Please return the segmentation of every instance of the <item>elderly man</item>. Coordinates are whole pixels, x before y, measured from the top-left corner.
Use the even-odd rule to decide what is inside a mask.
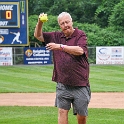
[[[42,32],[43,22],[38,19],[38,22],[35,29],[34,36],[39,40],[46,43],[46,48],[53,51],[53,55],[54,67],[52,79],[54,81],[57,83],[56,90],[56,97],[55,104],[58,108],[58,124],[68,124],[68,113],[72,104],[73,108],[74,114],[77,115],[78,124],[86,124],[86,118],[88,114],[88,105],[90,100],[91,94],[90,90],[89,77],[89,70],[88,55],[87,42],[87,38],[84,32],[83,31],[73,27],[73,23],[72,18],[70,14],[66,12],[62,12],[58,17],[58,23],[61,29],[61,31],[47,32]],[[44,16],[44,12],[38,16],[40,17]]]

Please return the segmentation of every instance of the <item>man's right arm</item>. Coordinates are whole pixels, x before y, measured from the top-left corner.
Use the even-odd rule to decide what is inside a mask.
[[[40,21],[40,19],[38,19],[37,25],[36,25],[34,33],[34,37],[36,37],[39,41],[44,42],[44,40],[42,30],[43,22]],[[40,16],[42,16],[41,14]]]

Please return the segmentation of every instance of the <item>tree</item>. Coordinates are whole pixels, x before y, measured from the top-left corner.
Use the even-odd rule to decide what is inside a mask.
[[[91,46],[113,46],[124,45],[124,10],[124,1],[122,0],[76,0],[76,3],[75,0],[61,0],[61,5],[59,0],[38,0],[40,1],[34,0],[30,0],[29,3],[29,30],[29,37],[30,41],[34,41],[39,43],[39,41],[35,38],[34,37],[34,30],[37,22],[38,16],[41,12],[44,12],[48,14],[48,22],[45,23],[43,27],[43,31],[49,32],[50,31],[55,31],[60,30],[60,29],[57,22],[57,15],[63,11],[66,11],[70,13],[72,17],[74,22],[74,26],[79,28],[80,29],[85,31],[88,37],[88,45]]]
[[[94,23],[94,14],[97,8],[98,4],[95,2],[94,1],[96,0],[76,0],[76,3],[75,0],[61,0],[61,2],[60,4],[60,0],[37,0],[39,1],[35,0],[30,0],[29,3],[29,16],[34,14],[38,15],[42,12],[44,12],[50,15],[52,15],[56,16],[61,13],[61,12],[66,11],[70,13],[74,21],[77,21],[83,23],[81,22]]]
[[[28,2],[28,6],[29,16],[32,15],[38,15],[43,12],[45,13],[49,11],[49,10],[53,4],[54,2],[54,0],[31,0]]]
[[[66,11],[70,13],[74,21],[77,21],[83,23],[81,22],[93,23],[94,21],[94,14],[96,10],[97,6],[97,3],[92,0],[76,0],[76,3],[75,0],[61,0],[61,4],[59,0],[54,0],[53,7],[52,5],[48,12],[50,14],[57,15],[64,11]]]
[[[116,5],[115,6],[113,10],[112,9],[112,13],[109,18],[109,25],[111,26],[120,27],[123,31],[124,29],[124,1],[122,1]]]
[[[112,14],[112,9],[113,11],[114,6],[120,2],[120,0],[103,0],[96,10],[95,15],[95,23],[96,23],[102,27],[104,27],[108,26],[108,19],[111,14]]]

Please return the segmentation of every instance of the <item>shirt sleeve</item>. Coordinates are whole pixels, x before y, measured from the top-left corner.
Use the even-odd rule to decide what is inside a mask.
[[[45,43],[47,44],[51,42],[54,42],[53,38],[54,36],[54,32],[43,32],[43,35]]]
[[[88,54],[87,41],[87,37],[85,33],[82,33],[78,39],[78,44],[77,45],[81,47],[84,51],[84,53],[88,59]]]

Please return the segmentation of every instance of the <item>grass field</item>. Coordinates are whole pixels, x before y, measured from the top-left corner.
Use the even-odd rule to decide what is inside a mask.
[[[43,66],[31,66],[21,65],[19,66],[0,66],[0,93],[15,92],[55,92],[55,87],[56,83],[52,82],[51,79],[52,75],[53,65]],[[102,65],[91,65],[90,68],[90,80],[91,88],[92,92],[124,92],[124,66],[122,65]]]
[[[0,66],[0,93],[21,92],[55,92],[55,87],[56,83],[52,82],[51,80],[53,65],[45,66],[31,66],[22,65],[18,66]],[[53,107],[29,107],[9,106],[0,106],[0,124],[57,124],[57,108]],[[122,65],[91,65],[90,68],[90,78],[91,88],[92,92],[124,92],[124,66]],[[87,124],[124,124],[124,109],[94,109],[90,108],[89,111],[88,121]],[[69,113],[69,124],[77,124],[76,120],[76,116],[72,116],[72,109]]]
[[[57,108],[51,107],[20,107],[14,106],[16,107],[0,107],[0,124],[57,124]],[[110,109],[89,109],[89,114],[87,124],[124,124],[124,118],[123,116],[124,110]],[[76,120],[76,116],[72,115],[72,109],[69,113],[69,124],[77,124]]]

